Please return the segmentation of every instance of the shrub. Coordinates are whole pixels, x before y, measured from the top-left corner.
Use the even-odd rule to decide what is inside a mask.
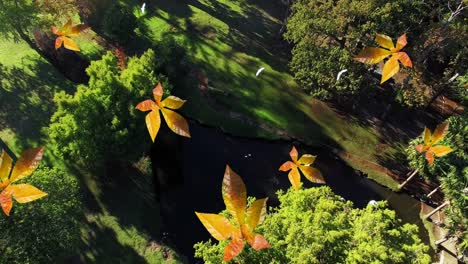
[[[80,85],[74,95],[70,95],[63,92],[56,94],[54,100],[58,107],[51,119],[51,123],[46,132],[49,136],[52,144],[54,153],[61,157],[75,161],[88,168],[100,166],[106,161],[120,159],[136,160],[144,151],[150,143],[142,115],[134,109],[137,103],[146,98],[150,98],[152,89],[158,82],[162,82],[165,88],[165,93],[169,91],[171,87],[168,83],[167,78],[157,73],[158,65],[154,51],[149,50],[140,57],[134,57],[129,59],[127,68],[121,72],[117,64],[117,58],[110,52],[103,56],[101,60],[92,62],[87,70],[90,80],[88,86]]]
[[[291,188],[285,193],[279,190],[278,195],[280,202],[279,208],[274,208],[266,217],[262,225],[258,227],[258,232],[264,235],[273,248],[256,251],[249,247],[244,248],[243,252],[235,259],[236,263],[351,263],[430,263],[430,258],[427,254],[428,247],[423,244],[418,237],[418,228],[410,224],[403,224],[396,216],[394,211],[387,209],[384,202],[379,202],[376,206],[370,205],[362,209],[354,209],[352,203],[332,193],[330,187],[321,187],[300,190],[296,192]],[[209,241],[198,243],[194,246],[196,250],[195,256],[201,258],[207,263],[222,263],[223,250],[228,241],[216,243]]]

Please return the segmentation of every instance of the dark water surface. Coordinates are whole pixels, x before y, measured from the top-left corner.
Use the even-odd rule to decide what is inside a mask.
[[[192,139],[188,139],[176,136],[171,133],[160,133],[152,151],[152,155],[161,206],[162,230],[166,239],[192,262],[194,253],[193,244],[211,238],[193,212],[217,213],[225,209],[221,193],[221,185],[226,165],[227,164],[244,179],[247,189],[247,195],[258,198],[269,197],[268,206],[277,206],[276,191],[289,189],[290,184],[286,173],[278,171],[279,166],[289,159],[289,151],[294,143],[283,141],[270,141],[232,137],[213,129],[190,123]],[[365,207],[370,200],[387,200],[389,205],[405,223],[417,224],[420,229],[420,236],[429,246],[429,237],[419,217],[420,205],[419,201],[404,193],[395,193],[360,175],[327,150],[294,144],[301,155],[306,153],[318,156],[314,165],[323,173],[328,186],[337,194],[353,202],[356,207]],[[319,186],[309,182],[301,175],[305,188]]]

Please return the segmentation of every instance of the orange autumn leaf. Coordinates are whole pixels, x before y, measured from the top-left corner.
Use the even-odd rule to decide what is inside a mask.
[[[241,177],[231,170],[230,166],[226,166],[225,174],[223,179],[222,190],[222,196],[228,212],[232,217],[233,224],[225,216],[217,214],[211,214],[195,212],[201,222],[212,236],[219,241],[224,240],[231,239],[224,249],[224,254],[223,261],[229,261],[241,253],[244,247],[244,239],[253,248],[258,251],[262,249],[271,247],[263,236],[254,232],[255,228],[262,223],[266,213],[266,206],[267,198],[256,200],[247,208],[247,198],[245,185]]]
[[[310,166],[315,162],[316,156],[308,154],[303,154],[299,160],[298,157],[298,153],[295,147],[293,146],[290,152],[290,156],[292,161],[287,161],[280,166],[279,170],[285,172],[289,171],[288,177],[292,185],[296,191],[299,189],[301,180],[300,179],[300,170],[308,180],[312,182],[317,183],[324,184],[325,182],[324,178],[319,170]]]
[[[383,83],[395,75],[400,69],[399,62],[408,67],[412,67],[412,62],[407,53],[399,51],[407,45],[406,33],[398,38],[397,42],[395,47],[391,38],[385,35],[381,34],[377,34],[375,41],[383,48],[366,48],[361,51],[354,59],[357,61],[367,64],[374,64],[378,63],[386,58],[391,55],[390,59],[385,63],[382,72],[381,84]]]
[[[428,128],[425,128],[423,135],[423,143],[415,146],[416,151],[420,153],[426,152],[425,157],[429,164],[432,165],[434,161],[435,157],[441,157],[446,155],[453,151],[450,147],[442,145],[435,145],[443,139],[448,131],[449,123],[445,122],[438,125],[432,134]]]
[[[72,26],[72,21],[70,18],[67,23],[61,28],[57,30],[57,27],[53,26],[52,29],[53,34],[58,35],[58,36],[55,43],[55,49],[61,48],[62,44],[67,49],[75,51],[80,51],[80,50],[78,46],[70,37],[74,36],[78,36],[81,32],[89,28],[88,26],[83,24],[79,24],[74,26]]]
[[[186,101],[174,96],[170,96],[162,100],[163,92],[161,83],[157,83],[159,84],[153,89],[153,94],[155,101],[148,99],[141,102],[135,108],[143,112],[152,111],[146,115],[146,124],[150,135],[153,142],[156,137],[160,127],[161,123],[161,119],[159,111],[161,111],[164,118],[169,128],[175,133],[182,136],[191,138],[190,137],[189,129],[187,121],[180,115],[171,109],[175,110],[181,108]]]
[[[44,151],[44,147],[39,148],[35,148],[24,151],[16,162],[13,167],[12,159],[3,149],[0,160],[0,192],[0,204],[4,212],[8,217],[13,206],[12,196],[18,203],[27,203],[43,197],[48,194],[29,184],[21,184],[13,185],[13,183],[31,175],[38,166],[42,158]]]

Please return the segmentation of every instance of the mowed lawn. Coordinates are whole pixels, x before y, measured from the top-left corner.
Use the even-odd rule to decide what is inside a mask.
[[[48,144],[46,135],[41,130],[49,125],[50,119],[55,110],[53,99],[55,93],[64,90],[71,94],[75,91],[76,85],[69,81],[50,64],[25,43],[21,41],[15,42],[2,39],[0,45],[0,137],[18,157],[24,149],[45,145],[46,149],[42,164],[50,166],[60,167],[78,179],[82,184],[84,203],[82,225],[82,245],[77,251],[77,256],[69,256],[73,259],[80,259],[87,263],[180,263],[177,256],[171,249],[151,241],[153,236],[159,232],[159,222],[158,205],[150,198],[154,190],[149,179],[136,170],[130,171],[125,176],[114,175],[118,184],[107,184],[102,176],[98,177],[67,163],[53,156],[51,151],[47,151]],[[96,44],[79,42],[88,54],[96,53]],[[126,193],[123,201],[121,193]]]
[[[203,71],[209,80],[209,88],[207,93],[202,93],[193,78],[177,87],[176,93],[188,101],[183,110],[185,114],[202,122],[222,129],[233,134],[254,137],[265,137],[271,139],[282,137],[264,130],[259,126],[251,126],[253,121],[288,132],[289,136],[317,146],[331,145],[370,164],[363,164],[355,159],[344,159],[351,165],[367,174],[372,178],[393,189],[397,189],[398,183],[393,180],[382,170],[369,165],[378,164],[380,160],[391,158],[399,142],[385,142],[373,128],[360,125],[357,121],[343,118],[325,104],[309,96],[303,92],[288,71],[288,58],[287,49],[280,40],[281,19],[284,15],[284,6],[276,2],[265,0],[252,1],[246,0],[229,1],[225,0],[212,1],[206,0],[196,1],[160,1],[148,3],[148,13],[143,16],[139,13],[139,6],[134,6],[135,14],[140,17],[140,27],[137,33],[140,37],[156,42],[169,37],[177,39],[188,51],[188,55],[194,63],[193,72]],[[249,126],[243,127],[227,117],[227,113],[220,111],[211,105],[213,101],[250,121]],[[255,74],[260,67],[266,68],[257,78]],[[212,99],[207,101],[206,94]]]

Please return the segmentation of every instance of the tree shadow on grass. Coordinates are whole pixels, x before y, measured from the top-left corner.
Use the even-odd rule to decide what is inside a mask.
[[[139,263],[144,264],[148,262],[132,248],[127,245],[122,245],[118,240],[117,235],[114,230],[104,226],[98,222],[88,222],[87,224],[89,237],[84,242],[87,247],[85,250],[86,254],[81,254],[81,260],[74,259],[73,263],[107,263],[111,264],[118,263]]]
[[[55,110],[55,105],[53,99],[55,92],[64,91],[70,93],[74,91],[75,86],[64,78],[50,64],[39,58],[34,58],[28,57],[24,59],[25,63],[19,67],[15,66],[11,67],[0,65],[0,126],[9,128],[16,134],[19,141],[29,139],[36,142],[41,140],[41,129],[49,124],[50,118]]]

